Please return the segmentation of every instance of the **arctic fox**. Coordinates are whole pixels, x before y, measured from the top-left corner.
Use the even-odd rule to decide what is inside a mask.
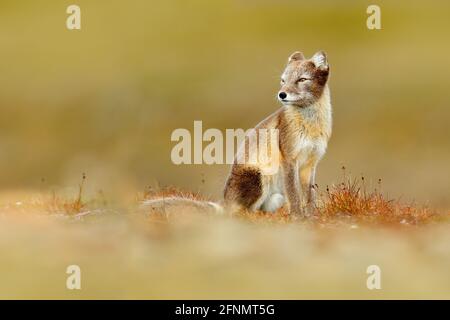
[[[332,114],[328,84],[329,68],[327,57],[323,51],[319,51],[307,60],[301,52],[295,52],[289,57],[287,65],[281,77],[281,87],[278,93],[278,100],[283,104],[281,108],[261,122],[254,128],[256,132],[260,129],[270,130],[274,129],[278,130],[278,155],[277,159],[280,169],[274,174],[265,174],[265,164],[259,163],[243,163],[236,160],[238,156],[243,156],[237,154],[229,176],[225,184],[224,199],[221,204],[216,203],[176,197],[156,198],[144,201],[144,205],[152,207],[189,206],[220,212],[224,211],[246,210],[251,212],[259,210],[271,212],[275,211],[286,204],[289,213],[295,215],[306,216],[312,211],[315,201],[315,180],[316,166],[325,153],[331,133],[332,121]],[[247,153],[258,152],[250,148],[240,148],[249,156],[253,156]],[[243,144],[248,144],[250,137],[246,136]]]

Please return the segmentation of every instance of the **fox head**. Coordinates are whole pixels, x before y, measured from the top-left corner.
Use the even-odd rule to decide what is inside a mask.
[[[328,80],[329,71],[329,67],[326,54],[322,51],[317,52],[312,58],[306,60],[302,53],[297,51],[292,54],[288,59],[288,63],[281,77],[281,87],[278,96],[279,101],[284,105],[293,105],[301,107],[306,107],[312,105],[321,97]]]

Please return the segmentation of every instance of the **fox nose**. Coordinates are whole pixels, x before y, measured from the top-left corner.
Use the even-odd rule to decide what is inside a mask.
[[[283,100],[287,97],[287,94],[284,92],[280,92],[279,94],[279,98]]]

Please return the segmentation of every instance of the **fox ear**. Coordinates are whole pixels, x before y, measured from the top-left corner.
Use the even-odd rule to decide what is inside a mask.
[[[292,54],[291,55],[288,60],[288,64],[289,63],[293,61],[300,61],[305,59],[304,55],[302,55],[304,54],[298,51],[297,51]]]
[[[320,51],[316,53],[315,53],[311,60],[315,65],[317,68],[322,69],[328,69],[329,67],[326,53],[324,51]]]
[[[311,59],[311,60],[315,65],[317,68],[322,69],[328,69],[328,63],[327,54],[324,52],[322,51],[318,51],[320,52],[316,52]]]

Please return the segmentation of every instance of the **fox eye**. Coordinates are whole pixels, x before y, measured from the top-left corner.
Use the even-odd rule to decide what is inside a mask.
[[[284,78],[283,80],[282,78],[280,82],[282,83],[280,84],[282,84],[286,83],[285,82]]]
[[[306,78],[300,78],[296,81],[297,83],[304,82],[307,80],[310,80]]]

